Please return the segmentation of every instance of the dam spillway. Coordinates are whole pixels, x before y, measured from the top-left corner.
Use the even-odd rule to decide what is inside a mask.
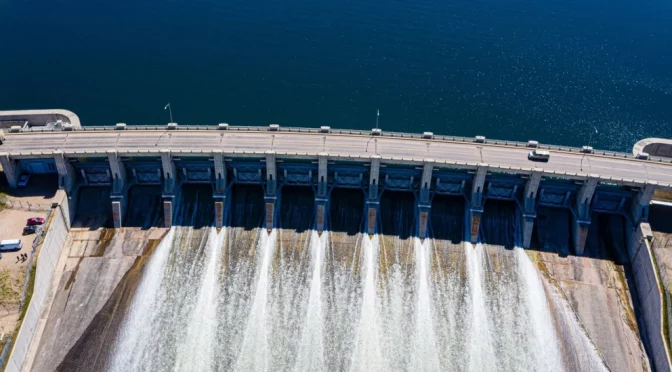
[[[149,151],[121,148],[90,152],[10,152],[0,155],[3,167],[15,172],[53,168],[67,197],[75,237],[100,228],[120,239],[161,225],[169,229],[161,243],[140,251],[135,265],[123,278],[102,309],[87,309],[94,321],[77,326],[78,331],[58,336],[66,312],[48,318],[49,337],[41,342],[34,370],[107,370],[515,370],[648,370],[650,351],[640,335],[641,319],[630,270],[632,227],[646,220],[653,189],[667,186],[648,181],[606,178],[598,174],[561,173],[543,168],[516,168],[494,164],[382,156],[264,151],[184,150],[171,141]],[[69,302],[73,269],[68,267],[55,297],[65,304],[64,311],[78,302]],[[91,260],[72,248],[66,248],[70,262]],[[371,137],[377,152],[385,142],[421,142]],[[108,253],[106,237],[94,252]],[[427,142],[426,150],[434,149],[440,142]],[[221,133],[222,140],[237,137]],[[568,150],[567,158],[578,158]]]
[[[415,215],[412,200],[394,192],[382,197],[381,204],[393,211],[381,220],[381,233],[370,236],[362,231],[366,219],[362,206],[345,193],[335,194],[330,227],[320,235],[314,229],[313,191],[306,187],[287,187],[280,192],[283,205],[277,227],[269,233],[264,227],[264,201],[262,188],[238,187],[233,191],[242,197],[232,199],[230,222],[221,230],[205,222],[214,218],[209,187],[185,186],[175,223],[148,261],[127,313],[123,315],[108,356],[97,359],[101,370],[118,371],[222,371],[382,371],[585,370],[607,370],[605,363],[558,289],[544,279],[530,254],[516,246],[521,237],[514,206],[496,203],[483,215],[484,240],[474,245],[464,241],[464,203],[458,198],[439,199],[433,212],[431,229],[443,232],[421,240],[412,234]],[[333,218],[340,213],[352,217],[344,221]]]

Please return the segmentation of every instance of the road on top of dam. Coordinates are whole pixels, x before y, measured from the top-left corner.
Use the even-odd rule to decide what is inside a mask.
[[[548,162],[533,162],[527,159],[528,148],[481,143],[365,135],[257,131],[149,130],[124,131],[85,131],[6,134],[6,139],[0,147],[0,153],[6,152],[13,157],[44,157],[56,150],[61,150],[67,155],[92,153],[96,152],[103,156],[106,150],[150,152],[146,155],[158,154],[160,150],[196,152],[202,151],[222,150],[225,155],[234,153],[276,151],[280,157],[286,153],[313,156],[323,152],[334,158],[364,158],[379,154],[385,160],[390,159],[420,162],[424,159],[432,159],[439,163],[459,163],[471,164],[486,163],[493,166],[528,169],[539,168],[546,172],[578,174],[574,178],[584,178],[589,174],[599,175],[602,179],[625,180],[624,184],[657,181],[661,187],[672,188],[672,164],[603,155],[587,154],[576,152],[550,150],[551,156]]]

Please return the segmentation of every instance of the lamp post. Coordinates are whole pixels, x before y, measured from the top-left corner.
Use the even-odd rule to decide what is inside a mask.
[[[582,172],[583,170],[583,161],[585,157],[586,153],[584,150],[581,160],[581,164],[580,166]],[[589,146],[593,147],[592,146],[592,139],[593,133],[591,130],[589,138]],[[597,127],[593,126],[594,132],[596,135],[598,132]]]
[[[168,110],[169,111],[170,119],[170,123],[173,123],[172,108],[169,102],[164,108],[164,110]]]

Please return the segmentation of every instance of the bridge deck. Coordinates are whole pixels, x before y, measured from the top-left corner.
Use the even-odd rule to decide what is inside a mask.
[[[501,168],[520,173],[529,173],[532,168],[540,168],[544,174],[579,179],[585,178],[588,174],[597,175],[603,180],[612,180],[617,183],[637,185],[646,182],[658,182],[661,188],[672,188],[672,164],[663,162],[637,160],[632,158],[587,154],[581,163],[582,153],[552,150],[548,163],[532,162],[527,159],[528,148],[469,142],[457,142],[411,138],[386,137],[340,134],[303,133],[289,132],[169,130],[135,130],[131,131],[97,131],[41,132],[6,134],[6,140],[0,147],[0,152],[6,152],[13,158],[36,158],[48,156],[55,150],[62,150],[69,156],[104,155],[107,150],[113,149],[119,151],[120,155],[138,153],[158,156],[160,150],[167,149],[176,154],[180,152],[209,153],[213,150],[223,150],[226,155],[243,154],[260,154],[273,149],[279,156],[316,157],[318,153],[325,152],[332,158],[368,159],[373,155],[380,155],[385,163],[420,163],[425,159],[434,159],[439,167],[443,164],[450,167],[473,168],[480,163],[487,163],[491,169]]]

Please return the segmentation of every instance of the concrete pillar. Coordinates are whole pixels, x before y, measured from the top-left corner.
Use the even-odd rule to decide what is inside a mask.
[[[274,151],[266,151],[266,178],[265,201],[266,208],[265,227],[269,232],[273,229],[274,225],[277,198],[276,194],[277,188],[276,156]]]
[[[163,204],[164,216],[164,227],[169,228],[173,226],[173,214],[174,210],[173,205],[173,200],[169,198],[164,198]]]
[[[379,207],[379,201],[373,201],[369,200],[367,203],[367,207],[366,228],[367,234],[372,235],[376,233],[377,220],[377,216]]]
[[[534,222],[536,218],[536,202],[541,179],[541,169],[534,168],[525,186],[524,195],[523,226],[523,248],[530,248],[532,236],[534,226]]]
[[[576,255],[580,256],[583,255],[585,249],[585,245],[587,238],[588,233],[588,229],[590,225],[590,221],[582,220],[575,217],[573,219],[573,233],[572,237]]]
[[[274,151],[266,151],[266,194],[269,195],[275,196],[276,192],[277,184],[276,161],[276,155]]]
[[[366,230],[369,235],[374,235],[376,232],[377,220],[377,216],[380,204],[379,201],[379,179],[381,156],[377,155],[373,155],[371,158],[369,191],[367,201],[367,207]]]
[[[328,202],[326,198],[320,199],[318,196],[316,199],[316,231],[320,234],[325,230],[326,224]]]
[[[377,155],[371,156],[370,173],[369,196],[367,197],[371,200],[372,199],[378,200],[379,180],[380,164],[381,160],[381,156]]]
[[[169,149],[161,149],[159,152],[162,166],[163,186],[163,198],[164,220],[164,227],[169,228],[173,226],[175,206],[176,193],[177,179],[177,172],[175,164],[172,159],[172,155]]]
[[[110,175],[112,179],[112,189],[111,196],[113,220],[114,228],[121,228],[123,221],[125,209],[125,202],[124,188],[126,185],[126,172],[124,164],[120,159],[116,150],[108,150],[107,153],[110,166]]]
[[[170,150],[163,149],[160,150],[160,154],[162,165],[164,188],[164,194],[172,194],[175,186],[177,182],[177,173],[175,164],[172,160],[172,156]]]
[[[2,152],[0,155],[0,165],[2,165],[3,171],[7,179],[10,188],[16,188],[18,183],[19,171],[15,160],[11,159],[7,152]]]
[[[328,153],[318,153],[318,175],[316,201],[316,231],[320,234],[323,232],[326,226],[326,222],[328,203],[327,189],[328,187]]]
[[[328,181],[328,154],[323,152],[318,154],[318,168],[317,195],[320,197],[325,197],[327,193]]]
[[[215,150],[213,151],[215,174],[215,194],[220,194],[225,192],[227,185],[227,172],[222,150]]]
[[[484,204],[483,195],[484,186],[488,168],[488,164],[483,163],[479,164],[473,179],[470,204],[469,215],[470,237],[471,243],[477,243],[480,227],[480,222]]]
[[[575,212],[573,219],[573,243],[576,255],[583,255],[588,234],[588,229],[591,223],[590,205],[599,180],[597,175],[590,174],[577,193],[576,199]]]
[[[73,168],[69,163],[65,157],[64,152],[56,149],[53,153],[54,158],[58,174],[59,174],[59,187],[65,190],[69,195],[72,190],[75,184],[76,176],[75,172]]]
[[[112,204],[113,224],[115,229],[118,229],[122,227],[122,222],[124,213],[123,209],[123,200],[116,199],[118,200],[112,200]]]
[[[226,194],[227,190],[227,171],[222,150],[213,150],[213,156],[215,173],[214,178],[214,191],[215,223],[215,228],[222,228],[224,223],[225,217]]]
[[[112,184],[113,185],[112,190],[113,193],[122,193],[124,187],[126,183],[126,172],[125,167],[123,163],[119,157],[116,150],[107,150],[108,159],[110,166],[111,176],[113,181]]]
[[[219,229],[223,227],[224,215],[224,204],[223,199],[219,198],[216,198],[215,201],[214,205],[215,209],[215,227]]]
[[[643,220],[648,220],[648,213],[649,205],[653,197],[653,193],[658,186],[658,183],[654,181],[649,181],[637,194],[633,199],[631,207],[632,217],[634,223],[639,224]]]
[[[425,159],[424,161],[421,182],[419,191],[418,210],[418,237],[423,240],[427,234],[427,229],[429,214],[431,206],[430,199],[431,184],[434,165],[434,159]]]

